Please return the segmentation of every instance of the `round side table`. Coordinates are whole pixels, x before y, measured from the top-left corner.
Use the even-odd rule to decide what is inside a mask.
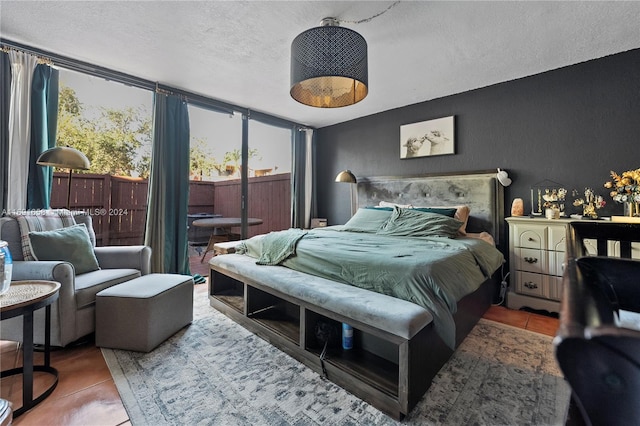
[[[14,419],[27,411],[50,395],[58,384],[58,371],[50,365],[51,304],[58,299],[60,286],[59,282],[49,281],[13,281],[8,292],[0,296],[0,320],[23,316],[23,366],[0,372],[0,378],[23,374],[23,391],[22,406],[13,412]],[[34,356],[33,331],[34,325],[33,312],[45,306],[45,334],[44,365],[34,365]],[[34,399],[33,394],[34,371],[43,372],[53,375],[55,380],[47,389]]]

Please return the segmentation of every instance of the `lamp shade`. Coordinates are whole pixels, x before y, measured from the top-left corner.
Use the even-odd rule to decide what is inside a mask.
[[[342,171],[336,176],[335,181],[336,182],[353,183],[357,183],[357,180],[354,174],[349,170],[346,170]]]
[[[69,147],[55,147],[43,152],[38,158],[36,162],[38,165],[47,166],[51,166],[63,168],[86,170],[90,168],[90,162],[86,156],[79,150]]]
[[[339,27],[336,18],[324,18],[321,26],[310,29],[298,35],[293,41],[291,47],[291,85],[290,94],[296,101],[309,106],[324,108],[331,108],[347,106],[357,103],[367,96],[368,86],[367,43],[361,35],[351,29]]]

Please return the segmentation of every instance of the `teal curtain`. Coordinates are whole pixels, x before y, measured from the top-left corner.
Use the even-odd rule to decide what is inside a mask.
[[[188,222],[187,214],[189,191],[189,153],[190,135],[187,103],[177,96],[154,93],[154,99],[152,159],[150,172],[145,237],[145,244],[152,248],[151,268],[154,273],[174,273],[190,275],[189,265],[187,232]]]
[[[304,204],[304,181],[300,178],[304,176],[304,147],[305,135],[303,131],[294,127],[292,134],[292,154],[291,193],[291,226],[295,228],[304,228],[302,211]]]
[[[315,136],[315,132],[310,129],[302,129],[294,127],[292,133],[292,161],[291,194],[291,226],[295,228],[308,228],[310,225],[310,218],[315,215],[315,204],[314,199],[315,191],[313,187],[315,179],[313,175],[314,171],[312,166],[313,162],[313,148],[314,144],[312,141]]]
[[[50,207],[50,198],[54,168],[39,166],[35,162],[41,153],[55,146],[56,142],[59,84],[59,71],[47,65],[39,64],[35,69],[32,82],[31,105],[31,123],[29,172],[27,184],[27,209],[46,209]]]
[[[11,68],[8,54],[4,52],[0,52],[0,192],[0,214],[6,210],[7,204],[8,182],[9,143],[9,115],[11,91]]]

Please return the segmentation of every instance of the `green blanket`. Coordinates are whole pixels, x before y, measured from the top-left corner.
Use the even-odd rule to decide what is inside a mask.
[[[289,257],[295,254],[296,246],[298,242],[307,232],[300,229],[293,228],[288,230],[272,232],[261,238],[261,246],[260,255],[256,263],[260,265],[267,265],[271,266],[280,264]],[[246,246],[242,242],[236,251],[241,254],[246,251]]]
[[[282,266],[388,295],[418,304],[432,313],[436,330],[446,344],[455,348],[455,326],[453,318],[459,300],[474,291],[501,266],[504,260],[503,255],[493,246],[479,239],[462,237],[453,239],[440,237],[401,237],[340,231],[332,228],[310,230],[297,244],[295,254],[282,262]],[[246,240],[247,255],[257,258],[261,257],[263,236]]]

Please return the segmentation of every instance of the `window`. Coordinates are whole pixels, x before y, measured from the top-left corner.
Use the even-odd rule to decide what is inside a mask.
[[[84,153],[91,162],[91,169],[73,174],[71,196],[71,209],[87,211],[92,217],[98,245],[142,244],[143,240],[147,200],[147,181],[150,165],[152,125],[152,107],[153,97],[151,91],[128,86],[89,75],[61,69],[60,76],[57,145],[74,147]],[[68,173],[54,173],[51,203],[53,208],[66,206]]]
[[[248,193],[248,217],[259,218],[267,225],[248,227],[248,235],[255,235],[259,233],[289,229],[291,222],[291,175],[292,155],[291,151],[292,137],[290,128],[277,127],[250,119],[248,137],[249,143],[248,174],[249,178]]]

